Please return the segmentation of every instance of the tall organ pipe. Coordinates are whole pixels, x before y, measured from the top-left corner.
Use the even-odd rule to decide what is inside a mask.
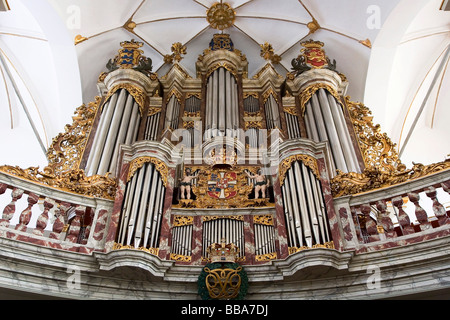
[[[217,136],[232,135],[233,129],[237,129],[239,120],[238,113],[238,106],[237,83],[235,78],[229,71],[222,67],[221,67],[212,72],[207,81],[206,113],[206,121],[205,125],[206,131],[206,138],[211,138]]]
[[[108,102],[106,102],[102,111],[97,129],[94,138],[85,169],[88,175],[98,174],[103,175],[108,171],[114,174],[116,170],[120,144],[130,144],[136,141],[140,118],[140,114],[139,107],[132,96],[124,89],[120,89],[112,95]]]

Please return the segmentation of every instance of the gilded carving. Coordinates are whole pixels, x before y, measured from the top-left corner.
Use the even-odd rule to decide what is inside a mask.
[[[266,60],[270,60],[272,63],[277,64],[281,61],[281,56],[278,55],[274,53],[274,50],[272,45],[267,42],[264,42],[266,43],[260,45],[261,49],[260,55]]]
[[[78,168],[93,124],[93,122],[100,105],[101,98],[97,96],[93,102],[91,102],[86,106],[84,104],[77,108],[72,118],[73,120],[72,124],[67,124],[65,127],[65,132],[60,134],[53,139],[52,143],[47,152],[48,166],[44,168],[44,172],[49,175],[60,175],[64,172]]]
[[[295,161],[302,161],[304,165],[311,169],[315,176],[319,179],[320,177],[318,169],[317,160],[311,156],[307,155],[299,154],[301,155],[296,155],[290,156],[285,159],[280,163],[279,168],[279,177],[281,185],[283,186],[287,171],[291,168],[292,163]]]
[[[235,20],[236,13],[231,6],[227,3],[215,2],[207,11],[207,15],[206,19],[212,28],[220,30],[223,30],[232,26]]]
[[[344,173],[339,171],[337,176],[336,176],[330,181],[332,194],[335,197],[356,194],[382,188],[391,186],[423,177],[435,173],[450,169],[450,161],[446,161],[428,165],[424,165],[419,163],[413,165],[412,169],[405,169],[401,167],[396,172],[388,172],[384,171],[378,167],[366,167],[362,173],[354,173],[356,172]]]
[[[202,221],[205,222],[220,219],[229,219],[233,220],[244,221],[244,216],[242,215],[217,215],[213,216],[202,216]]]
[[[253,220],[254,224],[260,224],[269,226],[273,226],[274,225],[273,216],[269,214],[267,215],[257,215],[253,216]]]
[[[177,43],[173,43],[171,47],[172,54],[170,55],[165,55],[164,58],[164,62],[167,63],[173,63],[173,61],[175,61],[179,62],[183,59],[182,55],[184,55],[187,53],[186,46],[181,44],[180,42],[175,42]]]
[[[147,100],[147,96],[143,89],[129,83],[119,83],[109,90],[105,98],[104,103],[106,103],[113,94],[120,89],[124,89],[131,95],[132,95],[139,107],[141,115],[144,116],[144,111]]]
[[[332,241],[321,244],[316,244],[311,247],[306,246],[298,247],[290,247],[289,246],[288,251],[290,255],[304,250],[308,250],[317,248],[334,249],[334,242]]]
[[[372,122],[372,118],[370,110],[361,103],[358,103],[350,101],[350,97],[346,96],[345,100],[349,113],[359,144],[366,167],[378,167],[381,172],[392,173],[396,172],[398,167],[403,168],[405,167],[401,163],[396,150],[396,146],[385,133],[380,133],[380,124],[374,125]]]
[[[12,175],[31,181],[43,184],[53,188],[84,195],[92,197],[96,197],[114,200],[117,186],[115,179],[109,178],[107,174],[103,176],[97,175],[87,177],[82,169],[70,169],[61,173],[60,175],[56,175],[46,167],[42,173],[38,167],[32,167],[25,169],[23,169],[17,166],[16,167],[5,165],[0,167],[0,171]]]
[[[194,217],[192,216],[185,216],[175,215],[173,218],[173,226],[176,227],[184,226],[188,225],[192,225],[194,221]]]
[[[336,101],[342,105],[342,103],[339,94],[330,85],[323,83],[318,83],[305,88],[300,94],[300,105],[303,116],[304,115],[306,108],[306,103],[310,100],[314,93],[320,89],[325,89],[336,98]]]
[[[277,259],[277,253],[275,252],[271,253],[263,254],[259,255],[255,255],[255,261],[260,261],[258,262],[265,261],[269,261],[275,259]]]
[[[160,176],[164,186],[167,186],[168,168],[166,164],[162,161],[158,159],[152,157],[144,156],[145,157],[140,157],[132,160],[130,164],[130,166],[128,174],[127,181],[131,181],[130,180],[138,169],[141,168],[144,164],[149,162],[155,165],[155,169],[160,173]]]
[[[191,262],[192,257],[191,256],[187,256],[173,253],[170,254],[170,259],[179,262]]]
[[[242,270],[241,265],[235,269],[229,268],[219,268],[211,270],[207,267],[204,267],[204,270],[207,274],[205,282],[209,295],[212,299],[232,299],[238,296],[240,289],[242,280],[240,274]]]
[[[144,251],[153,255],[158,256],[159,250],[159,248],[149,248],[141,247],[135,248],[134,246],[128,245],[124,245],[115,242],[113,245],[112,251],[113,250],[115,250],[130,249]]]

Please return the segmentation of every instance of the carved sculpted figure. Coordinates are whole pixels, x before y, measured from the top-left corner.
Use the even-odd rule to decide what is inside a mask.
[[[192,180],[198,177],[198,174],[192,176],[192,172],[190,168],[185,169],[185,173],[184,177],[181,179],[180,185],[181,195],[181,199],[190,199],[191,197],[191,188]]]
[[[266,192],[267,188],[269,185],[269,181],[265,176],[261,174],[261,169],[259,169],[256,174],[252,174],[248,171],[247,170],[245,171],[248,177],[252,179],[255,179],[255,199],[259,199],[259,191],[261,191],[261,197],[262,199],[266,198]]]

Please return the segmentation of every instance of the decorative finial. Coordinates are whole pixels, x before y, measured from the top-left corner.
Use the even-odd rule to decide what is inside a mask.
[[[260,45],[261,49],[260,55],[266,60],[270,60],[272,63],[277,64],[281,61],[281,57],[280,56],[275,54],[272,45],[267,42],[263,43],[265,44]]]
[[[165,55],[164,58],[164,62],[167,63],[173,63],[174,61],[179,62],[183,59],[182,55],[184,55],[187,53],[186,46],[181,44],[180,42],[175,42],[177,43],[172,44],[171,48],[172,54],[170,55]]]

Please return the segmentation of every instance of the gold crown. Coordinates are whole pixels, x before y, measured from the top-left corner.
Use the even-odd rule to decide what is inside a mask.
[[[225,165],[234,166],[237,162],[237,155],[234,149],[225,147],[215,148],[211,150],[209,157],[204,161],[207,163],[212,166],[219,165]]]
[[[143,43],[141,42],[137,42],[133,39],[130,41],[124,41],[120,43],[120,46],[124,48],[131,49],[137,49],[143,46]]]
[[[322,48],[324,45],[324,43],[319,41],[315,41],[311,39],[310,40],[302,42],[301,44],[303,47],[310,48]]]
[[[219,262],[235,262],[239,253],[239,248],[232,243],[226,245],[224,237],[222,238],[221,243],[216,243],[212,244],[207,248],[207,252],[212,263]]]

